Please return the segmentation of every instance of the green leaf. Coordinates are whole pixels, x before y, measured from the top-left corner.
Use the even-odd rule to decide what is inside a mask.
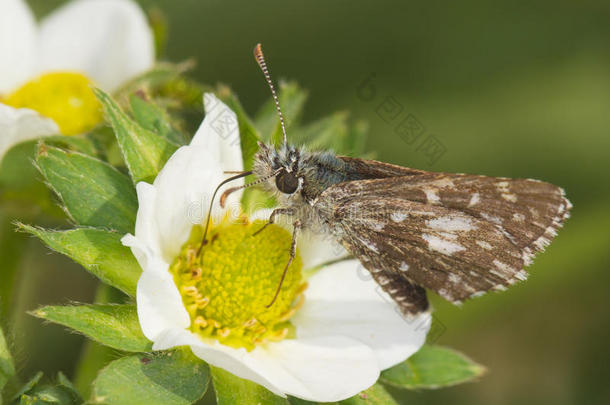
[[[244,166],[244,170],[251,170],[253,162],[254,156],[258,150],[258,146],[257,142],[260,140],[260,136],[252,121],[243,108],[236,95],[226,86],[219,86],[218,93],[219,98],[230,108],[236,113],[240,134],[240,141]]]
[[[381,382],[398,387],[411,389],[428,388],[436,388],[450,386],[473,380],[483,375],[487,371],[484,367],[474,362],[462,354],[451,349],[439,346],[424,345],[419,351],[404,362],[383,372],[380,378]]]
[[[128,248],[122,245],[120,241],[122,234],[94,228],[84,228],[62,231],[47,230],[18,223],[19,229],[38,237],[52,249],[68,256],[80,264],[105,283],[115,287],[131,296],[135,296],[137,282],[141,273],[141,268]]]
[[[134,185],[140,181],[152,182],[167,160],[178,147],[167,139],[141,126],[124,113],[115,101],[109,95],[98,89],[94,89],[96,95],[103,106],[106,118],[113,128],[124,159],[131,175]]]
[[[340,404],[349,405],[396,405],[397,403],[393,398],[386,390],[382,385],[376,383],[375,385],[353,397],[346,400],[340,402]]]
[[[119,350],[137,352],[151,351],[152,343],[142,334],[135,305],[101,304],[89,304],[87,305],[61,306],[45,306],[30,312],[34,316],[69,327],[81,333],[102,344]]]
[[[171,142],[181,145],[185,144],[185,136],[172,126],[168,113],[161,107],[150,100],[145,100],[137,95],[133,94],[130,97],[130,105],[136,122],[144,128],[166,138]]]
[[[92,340],[86,340],[80,351],[80,355],[74,371],[73,378],[74,384],[83,397],[89,398],[91,392],[91,386],[100,370],[118,357],[115,349],[99,344]],[[97,287],[94,299],[94,304],[111,304],[124,302],[125,296],[117,289],[105,284],[100,283]]]
[[[249,404],[288,405],[290,404],[287,399],[277,396],[258,384],[235,376],[227,371],[216,367],[210,367],[212,375],[213,384],[218,405]]]
[[[0,393],[8,381],[15,376],[15,371],[14,362],[9,350],[8,345],[3,332],[0,328]]]
[[[170,63],[166,62],[158,63],[151,69],[132,79],[121,87],[115,94],[120,99],[141,89],[145,89],[154,92],[158,89],[167,85],[180,77],[181,74],[191,69],[194,64],[192,60],[180,63]]]
[[[298,122],[308,95],[306,91],[302,89],[294,82],[286,82],[280,81],[279,86],[279,99],[285,121],[286,127],[289,128]],[[271,142],[275,145],[281,144],[282,140],[282,133],[279,118],[272,98],[265,104],[257,114],[255,118],[255,125],[262,137],[266,142]]]
[[[76,152],[69,152],[41,143],[38,148],[36,159],[36,164],[52,190],[58,195],[62,202],[68,215],[78,224],[86,226],[99,226],[118,230],[126,233],[133,231],[138,204],[135,191],[128,178],[107,163],[93,157]]]
[[[93,384],[93,392],[90,402],[95,403],[114,405],[124,404],[129,405],[186,405],[194,402],[203,396],[207,389],[209,378],[209,370],[207,365],[193,356],[189,351],[181,350],[150,354],[134,355],[115,360],[100,372]]]
[[[338,112],[333,114],[291,132],[291,141],[297,144],[307,144],[311,149],[325,150],[329,149],[338,152],[344,152],[348,129],[347,121],[348,115],[346,112]]]
[[[41,211],[51,216],[62,218],[64,214],[54,201],[46,185],[40,179],[40,174],[32,162],[35,155],[37,141],[30,141],[18,144],[9,149],[0,162],[0,198],[3,203],[3,212],[10,209],[13,217],[34,217]]]

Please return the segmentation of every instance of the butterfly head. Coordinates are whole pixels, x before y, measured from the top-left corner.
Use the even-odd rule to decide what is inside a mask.
[[[269,187],[272,191],[276,191],[288,196],[295,194],[302,188],[305,174],[302,169],[301,164],[301,150],[291,145],[285,144],[277,149],[259,142],[259,152],[255,155],[253,171],[256,177],[260,179],[266,178]]]

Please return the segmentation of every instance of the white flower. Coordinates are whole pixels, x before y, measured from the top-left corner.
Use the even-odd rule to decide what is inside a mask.
[[[89,88],[91,83],[109,92],[115,90],[129,79],[149,69],[154,61],[154,41],[145,16],[135,2],[128,0],[77,0],[60,7],[37,24],[29,8],[23,0],[0,0],[0,159],[9,148],[17,143],[34,138],[62,133],[75,135],[82,126],[62,122],[61,115],[71,114],[70,107],[90,117],[74,117],[90,121],[99,115],[98,106]],[[60,109],[50,104],[59,96],[69,108]],[[41,92],[41,88],[46,89],[46,94],[33,94]],[[45,103],[43,112],[39,106]],[[74,87],[76,94],[70,94]]]
[[[422,346],[430,325],[430,317],[427,313],[406,321],[398,312],[393,302],[374,282],[354,259],[327,266],[311,275],[304,293],[304,305],[291,310],[292,337],[282,333],[279,338],[261,342],[249,348],[226,345],[213,338],[195,332],[197,321],[209,327],[210,320],[192,320],[192,313],[184,304],[185,294],[193,296],[194,304],[227,306],[232,297],[220,298],[197,296],[197,288],[176,285],[177,276],[172,269],[184,265],[184,256],[176,261],[195,223],[207,217],[207,208],[200,212],[191,208],[202,206],[201,201],[207,201],[216,185],[224,178],[223,171],[243,169],[236,118],[234,113],[211,94],[204,96],[206,116],[190,145],[181,147],[169,160],[152,185],[142,182],[137,184],[139,207],[137,215],[135,235],[125,235],[121,241],[130,248],[143,269],[137,288],[137,307],[140,324],[145,336],[152,341],[154,351],[188,345],[196,356],[239,377],[254,381],[280,396],[290,395],[309,400],[327,402],[340,400],[353,396],[375,383],[381,371],[405,360]],[[327,240],[317,241],[312,235],[300,239],[300,251],[307,266],[318,264],[331,254]],[[249,257],[248,265],[229,277],[230,283],[237,284],[240,276],[249,276],[257,271],[255,259],[268,254],[236,253]],[[224,256],[208,251],[202,255],[215,254],[212,263],[240,261],[229,252]],[[193,266],[194,277],[201,277],[201,270]],[[230,330],[218,329],[218,335],[229,334]],[[289,240],[290,234],[277,226],[277,232],[284,233]],[[219,240],[232,238],[220,232]],[[237,201],[239,196],[235,193],[230,196]],[[237,314],[248,309],[237,308]],[[282,293],[289,288],[285,282]],[[213,283],[204,279],[201,283]]]

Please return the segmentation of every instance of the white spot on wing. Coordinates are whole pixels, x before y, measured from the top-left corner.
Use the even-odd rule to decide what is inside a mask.
[[[374,252],[375,253],[379,253],[379,251],[375,243],[374,243],[367,239],[363,238],[359,238],[363,245],[368,249]]]
[[[495,224],[500,225],[502,224],[502,220],[498,217],[492,215],[486,214],[488,213],[481,212],[480,214],[482,218],[483,218],[487,221]]]
[[[528,273],[524,270],[520,270],[519,272],[515,274],[515,278],[522,281],[526,280],[528,277]]]
[[[513,220],[518,221],[516,222],[521,222],[525,220],[525,216],[523,214],[519,213],[514,213],[513,216]]]
[[[452,273],[450,273],[449,276],[449,281],[452,283],[457,284],[461,282],[461,278],[459,275]]]
[[[500,270],[507,273],[512,273],[516,270],[507,264],[500,261],[496,259],[494,259],[493,262],[494,265]],[[503,276],[503,278],[507,278],[505,277]]]
[[[465,248],[459,244],[442,239],[436,236],[427,234],[423,234],[422,237],[428,244],[428,249],[436,251],[447,255],[451,255],[454,253],[465,250]]]
[[[399,269],[404,272],[408,271],[409,267],[409,265],[404,261],[400,263]]]
[[[434,219],[426,221],[426,225],[431,229],[447,232],[470,231],[476,228],[472,224],[471,218],[460,216],[445,216]]]
[[[437,189],[431,189],[427,188],[429,189],[424,189],[428,202],[432,204],[439,204],[440,202],[440,198],[437,193]]]
[[[507,201],[515,203],[517,201],[517,197],[515,194],[511,193],[502,193],[501,195],[503,199],[507,200]]]
[[[481,247],[487,250],[491,250],[493,247],[489,243],[485,241],[477,240],[475,243]]]
[[[391,215],[391,220],[397,223],[404,221],[408,216],[408,214],[399,212],[393,212]]]
[[[501,193],[510,193],[509,186],[509,182],[505,181],[501,181],[496,184],[497,190]]]
[[[452,297],[446,289],[439,289],[438,292],[439,295],[443,298],[447,300],[452,301]]]
[[[373,229],[378,232],[383,230],[384,228],[384,224],[380,222],[377,222],[372,225],[372,227]]]
[[[473,193],[469,203],[468,206],[469,207],[471,207],[479,203],[480,201],[480,197],[479,193],[475,193],[477,192]]]
[[[389,278],[382,276],[378,276],[376,280],[379,284],[379,285],[383,286],[387,284],[391,281]]]

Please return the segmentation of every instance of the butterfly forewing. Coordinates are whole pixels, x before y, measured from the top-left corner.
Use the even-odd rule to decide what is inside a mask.
[[[334,185],[322,193],[315,206],[326,220],[334,225],[341,241],[351,253],[355,255],[373,275],[378,283],[395,299],[405,312],[414,313],[412,298],[405,303],[405,289],[398,288],[400,279],[413,285],[429,288],[450,301],[458,302],[492,289],[501,289],[527,276],[522,268],[530,263],[534,252],[539,251],[549,242],[566,217],[570,206],[561,189],[550,184],[533,180],[496,178],[483,176],[424,172],[373,161],[360,161],[370,167],[369,171],[389,176],[384,178],[346,182]],[[400,173],[401,168],[406,175],[390,176]]]

